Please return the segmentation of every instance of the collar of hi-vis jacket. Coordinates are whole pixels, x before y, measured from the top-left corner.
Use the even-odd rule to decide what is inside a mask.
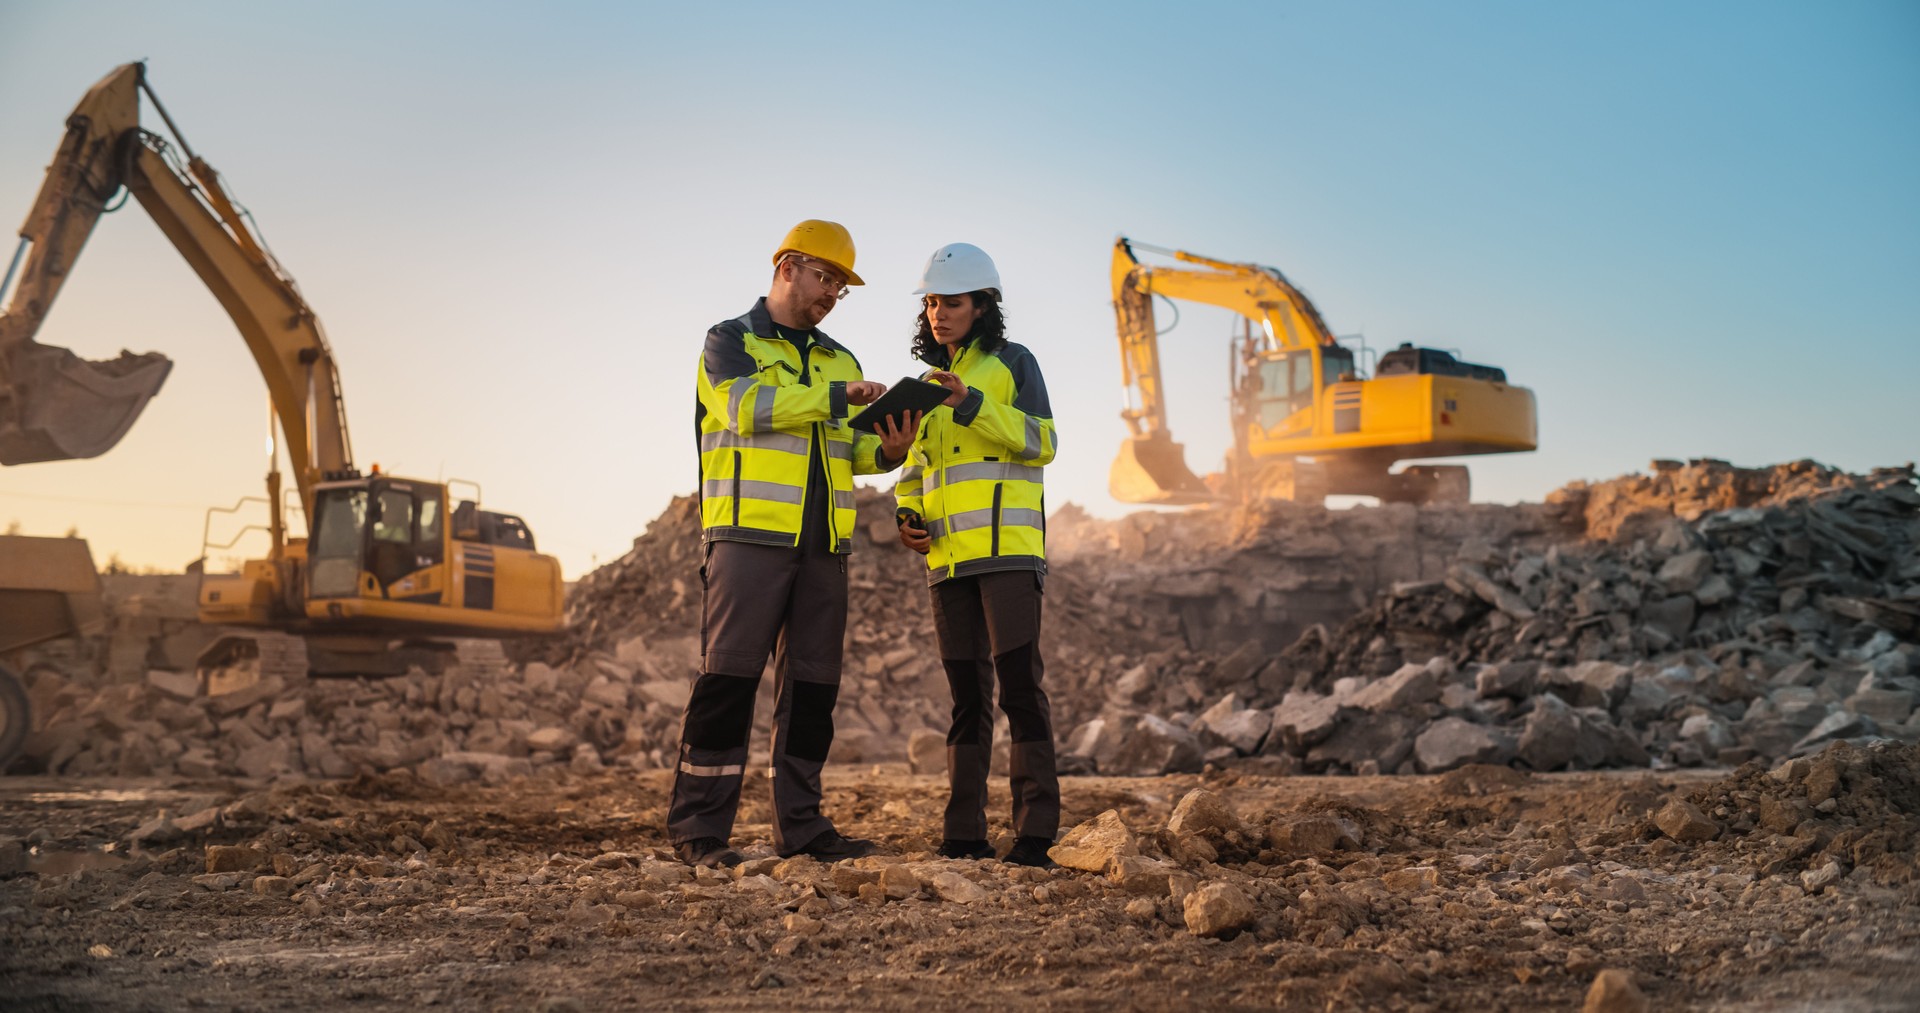
[[[945,345],[936,345],[933,351],[919,359],[936,369],[950,370],[959,353],[975,347],[979,339],[979,334],[971,334],[958,345],[957,349],[951,350]]]
[[[767,305],[767,299],[763,295],[744,317],[749,332],[760,338],[793,342],[782,333],[782,327],[773,320]],[[847,349],[816,327],[812,329],[813,343],[829,354],[836,354]],[[787,330],[807,330],[788,327]]]

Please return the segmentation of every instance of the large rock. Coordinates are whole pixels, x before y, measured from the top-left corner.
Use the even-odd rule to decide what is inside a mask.
[[[1104,874],[1118,859],[1139,854],[1138,838],[1123,822],[1117,810],[1110,809],[1070,830],[1048,853],[1055,862],[1064,867]]]
[[[1102,756],[1099,761],[1101,773],[1150,777],[1166,773],[1193,772],[1200,770],[1203,749],[1196,735],[1156,715],[1146,714],[1138,719],[1110,762]]]
[[[1673,797],[1654,817],[1654,823],[1665,835],[1675,840],[1687,843],[1705,842],[1714,839],[1721,831],[1721,827],[1692,804],[1683,799]]]
[[[1334,732],[1338,723],[1340,704],[1336,697],[1296,691],[1287,693],[1280,704],[1272,710],[1272,734],[1278,736],[1288,752],[1303,756],[1309,748],[1322,742]]]
[[[1641,625],[1657,631],[1674,644],[1680,643],[1692,629],[1696,613],[1696,601],[1688,595],[1679,595],[1647,601],[1638,609],[1637,618]]]
[[[1217,841],[1229,834],[1244,834],[1247,828],[1241,818],[1214,793],[1202,788],[1196,788],[1186,794],[1175,807],[1167,826],[1168,831],[1176,835],[1201,835]]]
[[[1612,968],[1599,971],[1585,997],[1581,1013],[1648,1013],[1652,1008],[1650,1001],[1638,987],[1631,972],[1622,969]]]
[[[1270,712],[1264,709],[1237,709],[1226,714],[1206,718],[1202,727],[1205,733],[1229,746],[1242,755],[1252,755],[1260,751],[1261,746],[1269,732],[1272,720]]]
[[[944,735],[927,729],[922,729],[914,731],[908,740],[908,757],[911,772],[920,776],[946,773],[946,739]]]
[[[1477,695],[1483,699],[1504,698],[1525,699],[1533,694],[1539,665],[1536,661],[1525,660],[1483,665],[1475,672],[1475,684]]]
[[[1390,676],[1367,685],[1354,694],[1347,704],[1352,707],[1377,713],[1384,711],[1405,711],[1439,698],[1439,683],[1429,665],[1409,663],[1404,665]]]
[[[1186,896],[1182,907],[1188,931],[1197,936],[1215,937],[1233,934],[1253,923],[1257,912],[1252,900],[1239,888],[1229,883],[1218,881],[1212,881],[1203,884]]]
[[[1358,850],[1364,841],[1364,832],[1358,824],[1346,817],[1329,814],[1318,814],[1277,820],[1268,827],[1267,838],[1270,847],[1281,855],[1291,857],[1324,857],[1339,851]]]
[[[1594,660],[1580,663],[1560,673],[1556,682],[1567,688],[1571,702],[1577,706],[1594,707],[1611,710],[1626,696],[1633,680],[1629,669],[1619,664],[1602,660]]]
[[[1695,590],[1713,572],[1714,564],[1712,554],[1703,549],[1694,549],[1669,558],[1662,566],[1655,578],[1669,594],[1686,594]]]
[[[1505,763],[1514,754],[1511,740],[1486,728],[1455,717],[1445,717],[1434,722],[1415,740],[1414,755],[1417,768],[1424,773],[1439,773],[1472,763]]]
[[[1354,771],[1369,760],[1376,762],[1382,772],[1392,772],[1410,754],[1415,736],[1425,722],[1419,717],[1391,711],[1379,713],[1357,712],[1346,718],[1332,736],[1308,752],[1306,758],[1309,766],[1320,767],[1333,763]]]
[[[1558,697],[1543,693],[1535,698],[1517,746],[1517,757],[1537,771],[1557,770],[1576,763],[1583,768],[1602,766],[1613,753],[1613,741],[1608,732],[1589,723]]]

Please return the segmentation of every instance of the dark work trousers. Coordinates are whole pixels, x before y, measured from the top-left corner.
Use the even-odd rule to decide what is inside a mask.
[[[833,739],[833,710],[840,682],[847,603],[846,558],[821,547],[792,548],[723,541],[711,544],[705,572],[702,669],[687,704],[668,820],[670,839],[675,846],[697,838],[730,839],[738,806],[758,684],[769,655],[773,653],[776,702],[772,738],[773,838],[778,853],[793,854],[833,827],[820,811],[822,793],[820,775]]]
[[[946,741],[951,793],[944,820],[945,838],[973,841],[988,839],[985,808],[992,749],[994,685],[998,675],[1000,706],[1008,717],[1010,736],[1010,781],[1013,823],[1016,836],[1052,839],[1058,828],[1060,805],[1049,703],[1042,686],[1043,665],[1039,648],[1042,602],[1039,576],[1032,571],[1003,571],[948,579],[931,587],[936,634],[953,699],[953,721]]]

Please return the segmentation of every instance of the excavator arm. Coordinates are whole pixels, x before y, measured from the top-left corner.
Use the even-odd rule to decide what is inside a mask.
[[[123,185],[126,151],[119,143],[138,126],[138,64],[132,74],[123,67],[93,87],[75,109],[36,200],[20,231],[21,240],[0,283],[0,297],[13,296],[0,313],[0,465],[96,457],[116,445],[166,378],[172,364],[163,354],[123,352],[116,360],[88,361],[64,348],[39,344],[32,340],[97,221]]]
[[[89,91],[68,121],[68,130],[21,234],[27,255],[15,295],[0,318],[0,463],[10,464],[97,456],[118,441],[165,378],[170,362],[155,353],[92,364],[68,351],[32,341],[100,215],[123,187],[139,202],[235,322],[261,373],[289,453],[302,503],[311,516],[315,483],[352,470],[351,447],[333,356],[315,315],[223,189],[217,173],[172,132],[189,159],[183,168],[167,140],[139,126],[139,92],[145,89],[164,119],[167,115],[144,81],[144,66],[124,64]]]
[[[1168,426],[1152,297],[1156,295],[1225,307],[1261,325],[1262,336],[1255,351],[1310,349],[1337,344],[1316,307],[1275,268],[1215,260],[1187,252],[1137,244],[1122,236],[1114,242],[1111,277],[1127,404],[1121,415],[1131,431],[1110,471],[1110,492],[1121,501],[1175,505],[1197,503],[1217,498],[1217,493],[1185,465],[1183,445],[1173,442]],[[1141,264],[1134,251],[1137,246],[1194,267],[1156,267]]]

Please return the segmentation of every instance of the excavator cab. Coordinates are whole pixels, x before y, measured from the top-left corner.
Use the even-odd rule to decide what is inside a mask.
[[[306,545],[306,617],[315,627],[347,632],[431,633],[448,636],[492,636],[554,632],[562,626],[562,588],[558,562],[535,551],[533,533],[518,516],[482,510],[467,500],[449,513],[446,485],[378,474],[317,485],[312,533]]]
[[[309,598],[357,597],[370,591],[384,598],[423,599],[437,604],[442,596],[430,591],[432,580],[422,572],[444,565],[446,554],[445,490],[441,485],[376,476],[369,479],[325,485],[317,490],[314,535],[308,546]],[[410,594],[419,582],[427,585],[418,596]]]

